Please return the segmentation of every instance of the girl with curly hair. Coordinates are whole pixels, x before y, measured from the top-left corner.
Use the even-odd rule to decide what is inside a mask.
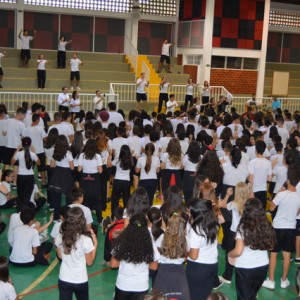
[[[119,268],[116,283],[114,300],[122,300],[126,299],[131,300],[137,300],[148,293],[149,283],[149,269],[157,269],[157,261],[159,258],[159,254],[147,227],[147,220],[144,214],[136,214],[131,217],[128,225],[125,229],[115,241],[113,245],[112,256],[110,263],[110,268]]]
[[[97,238],[92,229],[87,236],[86,229],[86,221],[82,209],[78,207],[73,207],[67,212],[67,216],[61,226],[60,233],[55,240],[57,255],[62,261],[60,269],[58,285],[59,289],[59,300],[72,300],[73,292],[78,300],[89,299],[88,275],[86,265],[91,266],[93,263],[96,256],[97,246],[98,245]]]
[[[111,166],[116,166],[116,171],[113,184],[112,192],[111,213],[112,217],[114,217],[114,213],[115,209],[119,206],[119,201],[122,195],[124,206],[126,208],[130,195],[130,188],[131,184],[130,177],[130,172],[133,167],[133,162],[132,155],[130,149],[128,145],[122,145],[120,149],[119,156],[117,157],[111,162],[111,155],[109,156],[107,164],[109,168]]]
[[[183,166],[182,163],[182,158],[181,147],[179,142],[177,138],[172,138],[169,142],[165,153],[162,154],[161,159],[161,169],[163,170],[162,175],[162,189],[163,193],[170,185],[172,176],[173,177],[175,177],[175,181],[177,186],[181,186],[181,170]]]
[[[185,215],[175,212],[168,221],[168,225],[164,233],[160,236],[156,242],[156,244],[161,255],[159,261],[159,266],[157,275],[154,284],[153,289],[161,292],[169,298],[183,299],[188,300],[190,299],[189,290],[186,277],[185,270],[183,263],[185,262],[188,253],[188,249],[185,231],[186,224]]]
[[[238,226],[237,231],[235,248],[228,253],[228,259],[231,264],[235,266],[236,270],[236,280],[237,300],[255,300],[257,297],[257,293],[265,279],[267,273],[269,261],[268,254],[268,250],[272,249],[275,243],[275,232],[267,218],[264,209],[260,200],[255,198],[250,198],[246,203],[244,208],[242,217]]]
[[[80,185],[84,191],[85,197],[84,204],[92,210],[93,208],[96,212],[98,224],[101,224],[102,220],[101,192],[101,188],[100,175],[102,172],[102,160],[100,155],[98,152],[98,148],[96,140],[92,139],[87,141],[86,145],[84,146],[83,153],[80,154],[78,162],[78,171],[81,172],[81,176]]]
[[[213,211],[211,202],[212,201],[194,198],[190,203],[189,209],[190,213],[190,225],[187,233],[190,247],[187,264],[186,273],[188,283],[190,291],[190,300],[206,300],[212,290],[215,277],[217,276],[218,264],[217,235],[219,224]]]

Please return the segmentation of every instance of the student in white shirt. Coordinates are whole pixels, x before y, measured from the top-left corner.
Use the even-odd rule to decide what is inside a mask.
[[[74,120],[79,117],[80,107],[82,105],[80,100],[80,96],[78,92],[79,91],[73,91],[72,96],[70,103],[71,111],[72,115],[72,119]]]
[[[66,45],[72,43],[72,40],[68,41],[65,40],[65,36],[60,36],[58,43],[57,60],[57,68],[60,69],[65,69],[66,67]]]
[[[290,136],[289,132],[286,127],[284,121],[283,117],[279,117],[277,118],[276,118],[278,134],[281,136],[281,140],[284,148],[286,147],[286,144]]]
[[[38,167],[38,172],[40,172],[42,181],[42,187],[46,187],[46,159],[43,144],[44,140],[47,136],[46,132],[44,130],[39,124],[40,120],[40,116],[37,114],[33,114],[32,117],[32,122],[31,126],[26,128],[23,132],[23,135],[31,138],[32,143],[32,147],[33,147],[40,161],[40,165]]]
[[[48,62],[45,58],[43,54],[40,54],[37,61],[37,70],[38,88],[41,89],[45,89],[46,75],[46,65]]]
[[[124,206],[126,208],[130,195],[130,189],[131,185],[130,176],[130,172],[133,167],[133,161],[130,149],[128,145],[123,145],[120,150],[119,156],[116,156],[114,160],[111,163],[111,156],[109,156],[107,163],[108,167],[114,166],[116,167],[116,171],[114,179],[112,191],[111,210],[112,217],[115,210],[119,205],[119,201],[122,195]]]
[[[256,153],[256,158],[250,161],[248,166],[249,176],[249,180],[253,185],[253,192],[255,197],[261,200],[264,208],[266,207],[267,197],[267,182],[272,180],[272,169],[270,161],[264,157],[264,153],[266,149],[266,145],[264,141],[258,140],[255,145]]]
[[[74,179],[71,170],[74,170],[74,165],[72,153],[69,150],[69,145],[67,139],[65,135],[59,135],[55,144],[54,149],[53,156],[50,163],[50,167],[54,168],[52,177],[51,178],[48,189],[51,191],[54,210],[54,220],[58,220],[61,207],[61,202],[62,194],[66,195],[66,200],[67,204],[71,204],[72,200],[71,196],[71,192],[74,186]]]
[[[169,102],[168,100],[166,104],[167,109],[166,112],[169,113],[167,112],[172,112],[172,115],[175,111],[175,108],[178,108],[179,106],[177,102],[176,100],[175,102],[175,96],[174,94],[170,94]]]
[[[0,256],[0,299],[5,300],[17,300],[19,299],[16,292],[11,279],[9,275],[9,267],[7,258],[3,256]]]
[[[110,102],[109,104],[108,102],[109,116],[108,123],[113,123],[117,126],[119,126],[120,122],[123,122],[124,120],[123,116],[119,113],[116,110],[116,103],[114,102]]]
[[[7,170],[3,170],[1,177],[1,181],[0,185],[2,189],[0,192],[0,209],[12,208],[13,207],[16,205],[16,199],[15,197],[11,197],[11,193],[10,195],[11,189],[10,184],[12,183],[14,178],[13,171],[9,169]],[[1,171],[0,173],[1,175]]]
[[[82,210],[78,207],[73,207],[68,211],[66,220],[61,224],[61,233],[55,240],[57,255],[62,261],[60,268],[58,284],[59,292],[59,300],[71,300],[74,293],[77,299],[89,299],[88,275],[86,265],[91,266],[95,260],[98,243],[97,238],[92,229],[89,236],[86,235],[86,221]]]
[[[18,193],[17,202],[17,209],[20,211],[25,203],[29,202],[34,188],[34,161],[38,165],[40,165],[40,161],[38,157],[31,147],[31,140],[28,136],[22,139],[22,148],[17,148],[17,149],[12,159],[12,165],[17,161],[19,162],[18,174],[17,179],[17,195]]]
[[[7,141],[6,133],[7,129],[6,127],[7,123],[6,114],[6,108],[4,104],[0,104],[0,163],[4,163],[5,153],[5,149]]]
[[[147,101],[147,95],[145,89],[145,88],[149,86],[149,82],[147,81],[145,77],[145,73],[141,73],[141,75],[139,79],[137,79],[136,86],[136,96],[137,106],[137,110],[139,110],[143,108],[143,106],[140,107],[140,103],[142,100],[142,104],[145,101]]]
[[[123,299],[138,299],[148,293],[149,285],[149,268],[153,270],[157,270],[157,261],[159,258],[159,254],[153,240],[147,227],[147,218],[142,214],[135,214],[130,218],[129,223],[120,236],[115,241],[112,253],[112,257],[110,263],[110,268],[119,268],[116,283],[114,299],[116,300]]]
[[[190,249],[188,254],[188,258],[186,270],[186,274],[190,292],[190,300],[206,300],[212,290],[215,276],[217,276],[218,264],[217,235],[218,229],[218,222],[212,208],[212,202],[209,200],[205,200],[193,199],[190,203],[189,209],[190,213],[190,225],[187,231],[188,242]]]
[[[118,158],[120,153],[120,150],[123,145],[128,145],[128,141],[126,137],[125,136],[126,132],[124,127],[117,127],[116,131],[117,137],[112,140],[112,156],[113,154],[114,158]]]
[[[23,224],[15,228],[12,233],[12,251],[10,257],[10,261],[14,266],[29,267],[34,266],[37,264],[45,265],[49,265],[47,258],[49,258],[48,254],[49,254],[52,248],[52,244],[50,242],[46,242],[40,243],[39,234],[37,230],[31,227],[34,222],[36,211],[32,208],[27,208],[21,211],[20,218]]]
[[[57,102],[59,106],[58,110],[61,112],[69,111],[70,99],[68,92],[68,88],[64,86],[62,88],[62,92],[58,95]]]
[[[236,241],[235,248],[228,253],[228,259],[231,264],[235,266],[236,270],[236,281],[237,299],[240,300],[257,298],[257,294],[266,276],[269,262],[268,255],[268,250],[274,246],[275,242],[275,234],[273,229],[265,214],[264,208],[259,200],[254,197],[246,202],[242,218],[237,229]]]
[[[296,219],[300,210],[300,198],[296,191],[296,187],[299,181],[297,173],[297,169],[291,166],[288,171],[287,190],[278,193],[270,205],[270,210],[273,211],[277,208],[277,212],[272,224],[275,229],[277,241],[271,251],[270,257],[269,278],[263,282],[263,287],[270,289],[275,289],[275,273],[278,253],[282,251],[283,263],[283,269],[280,286],[282,288],[286,288],[290,285],[290,281],[288,279],[288,275],[290,264],[291,252],[293,252],[295,239]]]
[[[94,112],[96,117],[97,117],[104,106],[104,103],[106,95],[100,92],[102,91],[98,90],[94,93],[97,95],[93,98],[93,100],[95,107],[95,112]]]
[[[159,73],[160,72],[163,65],[164,61],[166,61],[168,68],[168,73],[172,73],[171,70],[170,50],[170,47],[173,45],[175,45],[175,42],[169,44],[167,39],[165,39],[162,44],[162,50],[158,67],[157,73]]]
[[[159,87],[160,89],[159,97],[158,110],[157,112],[160,113],[162,108],[163,102],[165,102],[165,106],[169,99],[168,90],[168,88],[173,84],[167,81],[167,76],[163,76]]]
[[[79,66],[84,64],[83,63],[78,57],[78,55],[75,51],[73,54],[72,60],[71,58],[68,63],[70,65],[71,69],[70,78],[71,86],[71,90],[73,90],[74,88],[74,82],[76,83],[75,86],[76,90],[80,90],[80,85],[79,87],[80,79],[80,75]]]
[[[101,189],[100,175],[102,172],[102,165],[103,165],[101,156],[99,153],[97,143],[95,139],[91,139],[87,141],[84,147],[83,152],[79,157],[78,166],[78,171],[83,173],[81,175],[80,186],[84,189],[85,197],[84,204],[92,210],[94,209],[96,212],[98,224],[101,224],[102,220]]]
[[[147,143],[145,149],[145,156],[140,157],[137,162],[136,166],[135,171],[140,174],[139,186],[144,187],[147,192],[150,203],[150,206],[152,206],[155,193],[157,186],[157,173],[159,172],[160,168],[160,162],[158,157],[154,155],[155,146],[151,143]]]
[[[206,106],[208,106],[210,101],[210,97],[211,89],[209,85],[208,81],[204,81],[204,83],[202,87],[202,100],[200,112],[203,112]]]
[[[191,108],[194,104],[194,100],[193,95],[194,89],[197,85],[194,84],[191,77],[190,79],[189,77],[186,87],[186,92],[184,106],[186,112],[187,110],[188,104],[190,105],[189,108]]]
[[[36,35],[36,30],[33,31],[33,36],[29,36],[28,34],[28,30],[24,29],[25,30],[21,29],[19,33],[18,37],[21,41],[21,55],[22,67],[26,68],[27,67],[29,66],[29,60],[31,59],[30,46],[30,41],[32,41],[35,39]]]

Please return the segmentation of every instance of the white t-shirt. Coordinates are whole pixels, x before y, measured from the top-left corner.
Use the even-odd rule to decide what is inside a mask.
[[[138,157],[141,155],[142,141],[140,137],[136,136],[131,136],[127,138],[128,144],[129,147],[133,156]]]
[[[162,93],[167,94],[168,92],[168,88],[170,84],[170,83],[167,82],[161,85],[160,86],[160,93]]]
[[[176,132],[176,131],[178,124],[181,124],[179,123],[183,124],[183,120],[182,119],[174,118],[175,119],[171,119],[170,121],[173,127],[173,131]]]
[[[0,69],[2,67],[2,63],[1,62],[3,57],[4,57],[6,56],[2,53],[0,53]]]
[[[88,174],[97,174],[98,172],[98,167],[102,166],[103,165],[102,161],[101,156],[100,154],[96,154],[94,158],[91,160],[87,160],[84,153],[81,153],[79,157],[78,164],[78,166],[82,166],[82,172]]]
[[[174,100],[175,101],[168,100],[170,101],[167,101],[166,105],[167,109],[166,110],[167,112],[171,112],[174,113],[176,107],[178,107],[178,103]]]
[[[255,268],[265,266],[269,264],[268,251],[266,250],[254,250],[252,249],[248,246],[244,246],[244,249],[242,254],[238,257],[236,259],[235,267],[238,268],[252,269]],[[244,240],[244,239],[240,232],[237,232],[236,237],[236,239]]]
[[[68,42],[66,41],[59,41],[58,44],[58,51],[62,51],[65,52],[66,50],[66,46]]]
[[[63,93],[63,92],[59,94],[58,97],[57,101],[58,105],[63,105],[61,106],[69,107],[70,101],[70,97],[67,93]],[[69,100],[67,101],[63,103],[64,100]]]
[[[71,72],[78,72],[79,70],[79,65],[82,63],[80,59],[78,58],[74,59],[73,57],[72,59],[70,59]]]
[[[112,165],[116,167],[116,170],[115,179],[126,181],[130,181],[130,169],[126,170],[124,170],[120,167],[120,163],[118,158],[117,158],[112,161]]]
[[[7,235],[8,242],[12,247],[12,233],[15,228],[21,225],[23,225],[23,223],[20,218],[20,213],[13,213],[10,218],[8,230]]]
[[[183,159],[183,166],[185,171],[194,172],[195,172],[197,171],[197,167],[199,163],[200,162],[196,163],[192,163],[189,159],[189,156],[187,155],[185,155]]]
[[[162,48],[162,55],[169,56],[170,54],[169,50],[171,45],[173,44],[167,43],[168,44],[163,43]]]
[[[3,300],[14,300],[18,297],[17,296],[14,286],[11,283],[7,282],[0,281],[0,299]]]
[[[66,156],[60,161],[56,161],[56,165],[57,167],[70,168],[70,166],[69,162],[73,161],[73,157],[71,152],[69,151],[67,151]]]
[[[251,146],[247,148],[247,153],[249,157],[249,159],[250,161],[256,158],[256,150],[255,145]],[[270,154],[267,148],[266,149],[263,154],[265,158],[269,157],[270,155]]]
[[[32,36],[24,36],[22,33],[19,38],[20,38],[21,42],[21,49],[25,50],[29,50],[30,48],[30,41],[34,39],[33,38]]]
[[[62,241],[62,237],[60,233],[55,240],[55,246],[61,249],[62,255],[62,261],[59,274],[59,279],[66,282],[77,284],[84,283],[88,281],[88,276],[87,271],[85,254],[91,253],[94,249],[93,241],[90,237],[82,235],[80,236],[70,254],[65,254],[63,250]]]
[[[276,178],[276,182],[273,193],[276,194],[277,194],[286,181],[287,179],[287,167],[285,166],[278,166],[273,169],[273,174],[274,174]]]
[[[181,166],[182,160],[180,164],[175,166],[171,165],[171,163],[169,159],[169,155],[166,151],[166,153],[163,153],[161,157],[161,162],[164,162],[165,164],[165,169],[174,170],[180,170],[181,168]]]
[[[62,222],[60,219],[58,222],[54,223],[54,225],[51,231],[50,236],[55,240],[58,236],[60,234],[60,230],[62,223]]]
[[[148,86],[148,83],[144,77],[144,79],[140,78],[137,81],[137,88],[136,92],[140,94],[145,94],[145,87]]]
[[[112,148],[114,151],[114,156],[115,158],[119,158],[120,150],[123,145],[128,145],[128,140],[126,138],[120,137],[118,137],[112,140]]]
[[[93,222],[92,213],[90,209],[91,208],[85,207],[87,206],[80,204],[74,203],[69,205],[70,208],[77,207],[81,208],[84,214],[86,220],[86,224],[92,224]]]
[[[46,70],[46,64],[48,61],[44,59],[38,59],[37,61],[38,65],[37,69],[40,70]]]
[[[185,140],[179,140],[180,145],[181,147],[181,151],[183,155],[185,155],[188,149],[189,145],[189,143]]]
[[[50,165],[51,160],[53,156],[54,150],[54,146],[48,149],[46,148],[44,148],[44,150],[46,157],[46,164],[49,165]]]
[[[78,99],[71,99],[70,105],[75,105],[77,105],[73,107],[71,106],[71,112],[76,113],[78,113],[80,110],[80,106],[78,106],[80,103],[80,98],[76,98]]]
[[[160,167],[160,162],[158,157],[153,155],[152,158],[151,165],[150,169],[148,173],[146,173],[145,168],[147,157],[145,156],[141,157],[138,159],[136,167],[140,169],[140,180],[155,179],[157,179],[157,174],[156,170]]]
[[[232,223],[230,229],[232,232],[236,232],[240,221],[241,217],[238,212],[238,210],[236,205],[233,201],[227,204],[227,210],[232,212]]]
[[[0,192],[0,206],[4,205],[6,204],[8,200],[7,201],[7,196]],[[5,181],[2,181],[0,184],[1,185],[5,187],[6,187],[7,190],[9,194],[11,190],[10,184]]]
[[[199,249],[199,254],[197,259],[195,260],[191,260],[189,257],[188,260],[192,261],[199,263],[208,264],[213,264],[217,263],[218,259],[217,240],[216,238],[215,240],[212,244],[208,243],[204,232],[203,231],[200,235],[194,231],[194,229],[190,226],[188,233],[188,239],[190,248],[197,249]],[[197,228],[198,232],[202,232],[200,228]]]
[[[35,247],[39,247],[40,245],[40,241],[38,231],[27,225],[20,225],[13,230],[12,235],[12,252],[10,256],[10,260],[13,262],[18,263],[28,263],[34,261],[34,256],[32,252],[32,248]]]
[[[231,129],[232,133],[233,134],[237,133],[239,138],[240,137],[241,137],[243,133],[242,134],[243,130],[243,126],[240,124],[231,124],[227,126]]]
[[[113,123],[117,125],[118,127],[120,122],[124,121],[124,120],[123,116],[119,113],[115,111],[109,111],[109,116],[108,123]]]
[[[0,119],[0,146],[6,146],[7,142],[6,132],[7,128],[7,120],[5,119]]]
[[[30,169],[27,169],[25,159],[25,152],[23,149],[22,151],[18,151],[14,156],[14,159],[17,161],[19,161],[18,175],[34,175],[34,171],[32,166]],[[35,153],[31,152],[30,151],[30,155],[33,161],[36,162],[38,159],[37,155]]]
[[[48,136],[47,135],[45,131],[42,127],[38,126],[31,126],[24,129],[23,135],[26,136],[30,137],[32,141],[32,146],[34,147],[35,151],[37,154],[44,153],[43,143],[43,139]]]
[[[219,125],[221,126],[217,127],[216,131],[218,139],[219,137],[220,139],[221,134],[223,131],[225,127],[224,125]]]
[[[165,136],[165,137],[160,138],[159,142],[162,148],[162,151],[165,152],[169,143],[172,138],[172,137]]]
[[[281,135],[281,141],[283,145],[283,148],[287,147],[286,146],[287,140],[288,140],[290,136],[288,130],[287,131],[286,127],[281,128],[277,127],[278,133],[280,137]]]
[[[255,158],[250,161],[248,166],[248,170],[250,175],[253,175],[253,192],[266,191],[267,191],[267,180],[268,176],[272,175],[272,170],[270,161],[264,158]]]
[[[25,128],[25,126],[23,122],[13,118],[7,120],[6,129],[7,144],[6,147],[11,148],[15,148],[13,149],[19,148],[17,147],[21,145],[21,137]]]
[[[273,221],[273,227],[279,229],[295,229],[296,227],[296,218],[298,214],[298,210],[300,209],[300,198],[297,192],[291,192],[287,190],[286,191],[280,192],[277,194],[273,201],[273,203],[277,205],[278,207],[276,215]]]
[[[225,163],[222,165],[224,171],[223,184],[234,186],[239,182],[246,182],[246,180],[249,174],[247,166],[243,164],[239,164],[237,168],[233,167],[230,161],[230,163]]]
[[[104,94],[101,94],[101,97],[95,96],[93,100],[93,101],[95,105],[95,109],[101,110],[103,107],[104,98]]]
[[[193,93],[194,85],[192,84],[187,84],[186,89],[186,95],[193,95]]]

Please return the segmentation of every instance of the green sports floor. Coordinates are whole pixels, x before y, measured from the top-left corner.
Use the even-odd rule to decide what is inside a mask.
[[[46,267],[42,266],[38,266],[31,268],[18,268],[10,265],[10,274],[17,292],[20,298],[32,300],[44,299],[51,300],[58,300],[58,293],[57,284],[60,264],[57,260],[53,249],[51,256],[50,266]],[[98,238],[99,244],[96,259],[92,267],[88,267],[89,279],[89,283],[90,299],[113,299],[114,288],[117,272],[110,270],[108,266],[103,264],[103,254],[104,236],[99,229]],[[259,290],[258,299],[268,299],[277,300],[281,299],[288,300],[296,297],[296,290],[294,284],[294,279],[297,267],[294,263],[291,263],[289,278],[292,284],[286,289],[280,289],[281,256],[279,254],[276,276],[276,289],[272,291],[263,288]],[[9,251],[6,235],[7,229],[4,233],[0,235],[0,255],[9,256]],[[234,279],[231,285],[223,285],[219,290],[225,294],[231,299],[236,299]],[[36,219],[42,223],[44,223],[49,219],[50,213],[45,206],[37,215]],[[219,255],[219,274],[224,271],[225,252],[220,248]],[[15,210],[1,210],[2,220],[8,225],[10,215]],[[47,234],[50,235],[52,224],[47,231]]]

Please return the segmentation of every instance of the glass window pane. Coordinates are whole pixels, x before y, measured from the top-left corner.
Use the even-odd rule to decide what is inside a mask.
[[[211,68],[224,68],[225,64],[225,57],[221,56],[212,56]]]
[[[242,58],[232,57],[227,57],[227,68],[230,69],[241,69]]]
[[[243,69],[247,69],[256,70],[258,67],[258,59],[252,58],[244,58],[244,62]]]

